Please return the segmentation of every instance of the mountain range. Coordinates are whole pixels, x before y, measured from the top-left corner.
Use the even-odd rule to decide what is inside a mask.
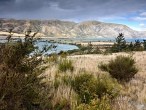
[[[119,33],[123,33],[126,39],[127,38],[142,38],[146,37],[146,32],[142,31],[136,31],[132,29],[125,25],[120,24],[108,23],[96,21],[86,21],[78,23],[69,21],[53,20],[21,20],[9,19],[5,19],[1,18],[0,21],[0,32],[6,32],[10,29],[13,29],[13,32],[18,34],[18,35],[23,33],[23,34],[29,29],[30,29],[34,32],[39,31],[39,36],[42,37],[65,37],[69,38],[74,37],[81,37],[88,38],[92,37],[103,38],[113,38],[117,37]]]

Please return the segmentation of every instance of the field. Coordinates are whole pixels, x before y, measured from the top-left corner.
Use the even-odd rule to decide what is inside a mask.
[[[31,53],[35,48],[31,40],[27,40],[24,42],[19,42],[13,45],[5,44],[6,46],[1,45],[1,61],[0,70],[2,71],[1,78],[1,82],[2,86],[0,90],[3,92],[2,99],[0,103],[4,109],[24,107],[20,106],[23,104],[25,109],[26,108],[30,107],[42,110],[46,109],[47,110],[146,110],[146,73],[145,75],[146,67],[146,51],[143,51],[145,46],[137,45],[132,46],[132,49],[137,51],[130,51],[129,43],[123,52],[113,53],[109,51],[104,51],[98,52],[99,48],[95,50],[98,53],[92,53],[92,45],[88,45],[81,48],[81,54],[71,54],[68,52],[64,52],[57,54],[52,54],[48,56],[44,56],[38,52],[33,56],[30,57],[28,53]],[[116,62],[117,56],[125,56],[114,65],[112,69],[114,70],[112,73],[108,70],[111,70],[110,66],[106,65],[112,60]],[[105,68],[108,68],[106,72],[101,70],[101,64],[105,64],[106,66]],[[111,42],[95,42],[100,44],[98,45],[108,45],[104,43],[113,43]],[[7,99],[12,92],[14,97],[10,98],[13,100]],[[14,99],[18,104],[16,105],[13,104],[12,105]],[[126,81],[121,79],[127,79],[127,76],[130,80]],[[113,76],[114,73],[118,78]],[[89,52],[85,53],[87,49]],[[115,45],[110,49],[112,50]],[[28,104],[25,104],[25,100]],[[20,92],[16,92],[20,90]],[[43,49],[46,50],[46,48]],[[126,58],[126,60],[123,59]]]
[[[68,56],[67,58],[73,61],[73,63],[75,70],[72,72],[68,72],[64,74],[70,75],[71,73],[72,77],[78,74],[78,73],[82,73],[82,71],[86,71],[86,72],[94,74],[96,76],[97,76],[101,74],[107,74],[109,73],[102,72],[98,67],[99,64],[104,63],[108,63],[109,60],[114,59],[115,59],[115,57],[119,55],[128,56],[130,55],[131,56],[135,59],[136,63],[136,67],[137,66],[139,71],[138,72],[134,78],[128,83],[127,83],[123,86],[122,87],[121,94],[116,100],[116,104],[113,105],[115,110],[142,110],[146,109],[146,104],[145,106],[146,100],[146,77],[146,72],[145,74],[146,68],[146,52],[132,52],[126,53],[123,52],[119,53],[115,53],[108,55],[97,54],[87,55],[82,55]],[[58,75],[58,64],[53,64],[45,71],[44,75],[47,76],[45,82],[49,82],[54,80],[56,79],[56,75]],[[60,97],[64,97],[68,100],[68,96],[71,91],[71,88],[64,85],[61,85],[59,88],[58,92],[56,94],[56,100],[60,99]]]

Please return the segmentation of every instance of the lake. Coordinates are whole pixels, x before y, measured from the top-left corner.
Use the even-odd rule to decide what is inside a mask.
[[[45,55],[53,53],[59,53],[61,51],[66,51],[70,50],[79,49],[76,45],[65,44],[55,43],[50,43],[47,41],[43,41],[45,40],[41,41],[43,40],[38,40],[35,42],[35,46],[37,46],[40,51],[41,49],[42,51],[43,47],[47,46],[45,47],[53,46],[51,47],[55,47],[57,48],[52,48],[46,52],[44,52]],[[1,36],[0,43],[4,43],[7,42],[6,38],[4,37],[2,38]]]
[[[54,43],[50,43],[46,41],[47,42],[41,41],[37,41],[35,45],[40,49],[38,50],[42,50],[44,46],[45,47],[49,47],[49,46],[53,47],[43,54],[59,53],[61,51],[66,51],[70,50],[79,49],[76,45],[64,44]],[[53,48],[54,47],[56,48]]]
[[[54,43],[49,43],[47,40],[49,39],[41,39],[43,40],[38,40],[35,45],[38,46],[38,47],[41,51],[44,46],[49,46],[51,45],[57,48],[52,48],[48,51],[43,54],[58,53],[61,51],[66,51],[70,50],[79,49],[77,46],[68,44]],[[55,41],[68,41],[66,42],[70,41],[75,43],[76,42],[91,42],[104,41],[108,41],[115,42],[115,39],[99,38],[94,37],[90,38],[57,38],[59,39],[55,38],[56,39],[58,39]],[[131,38],[133,39],[126,39],[127,42],[135,42],[135,40],[139,40],[139,41],[143,42],[144,39],[146,40],[146,38]],[[5,41],[6,37],[0,37],[0,43],[5,43],[6,41],[6,39]]]

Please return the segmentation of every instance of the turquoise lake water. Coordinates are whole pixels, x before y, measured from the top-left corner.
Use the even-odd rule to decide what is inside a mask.
[[[38,49],[41,51],[44,47],[48,47],[51,46],[56,48],[51,48],[46,52],[44,52],[45,55],[53,53],[59,53],[61,51],[66,51],[70,50],[79,49],[77,46],[68,44],[64,44],[54,43],[50,43],[47,41],[43,41],[39,40],[35,42],[35,46],[39,48]],[[0,43],[4,43],[8,41],[5,39],[0,39]]]
[[[39,40],[36,42],[36,46],[38,46],[39,50],[43,50],[41,49],[45,46],[49,46],[51,45],[57,48],[52,48],[48,51],[43,54],[58,53],[61,51],[66,51],[71,50],[78,49],[78,47],[74,45],[66,44],[54,43],[50,43],[46,41],[43,39],[44,40]],[[84,42],[91,42],[104,41],[108,41],[115,42],[115,39],[110,39],[104,38],[100,39],[102,38],[68,38],[62,39],[64,38],[60,39],[62,38],[59,39],[63,41],[64,40],[69,40],[77,42],[79,41]],[[133,38],[131,39],[126,39],[127,42],[135,42],[135,40],[139,40],[139,41],[143,42],[143,40],[146,40],[146,38]],[[5,38],[7,37],[3,38],[1,36],[0,43],[2,43],[6,42]]]
[[[38,41],[35,45],[40,48],[38,49],[41,50],[44,48],[42,47],[47,47],[51,46],[52,48],[49,49],[51,50],[49,50],[43,54],[57,53],[59,53],[61,51],[66,51],[70,50],[79,49],[77,46],[68,44],[64,44],[54,43],[44,42]],[[56,48],[53,48],[54,46]]]

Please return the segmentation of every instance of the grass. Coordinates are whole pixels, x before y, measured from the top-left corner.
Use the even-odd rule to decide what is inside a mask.
[[[59,71],[64,72],[71,71],[71,73],[74,69],[72,62],[72,61],[65,58],[66,59],[63,58],[62,60],[61,58],[58,66]]]
[[[58,71],[59,63],[49,63],[49,68],[44,72],[44,76],[47,76],[44,80],[45,83],[49,85],[53,85],[57,80],[57,86],[53,89],[51,89],[53,96],[54,96],[52,100],[53,106],[59,108],[64,107],[62,108],[66,109],[66,104],[72,108],[67,108],[68,109],[77,110],[77,108],[75,107],[82,108],[82,105],[79,104],[78,96],[76,92],[74,91],[70,85],[70,80],[75,78],[77,76],[84,72],[91,73],[96,77],[102,75],[108,75],[108,73],[102,71],[98,68],[98,64],[104,63],[108,63],[111,60],[115,59],[118,55],[127,56],[132,55],[136,62],[136,67],[137,67],[139,71],[138,72],[132,80],[124,85],[122,85],[122,88],[120,94],[114,101],[112,105],[112,110],[137,110],[139,106],[145,104],[146,102],[146,95],[145,97],[146,89],[146,80],[145,82],[146,76],[145,72],[146,70],[146,52],[140,52],[128,53],[123,52],[119,53],[116,53],[108,55],[104,55],[100,54],[96,55],[81,55],[67,56],[67,60],[68,58],[72,63],[73,68],[74,66],[74,71],[66,71],[65,73],[61,73]],[[90,106],[91,109],[92,107],[92,103],[88,105],[85,106]],[[59,102],[62,105],[58,105]]]

